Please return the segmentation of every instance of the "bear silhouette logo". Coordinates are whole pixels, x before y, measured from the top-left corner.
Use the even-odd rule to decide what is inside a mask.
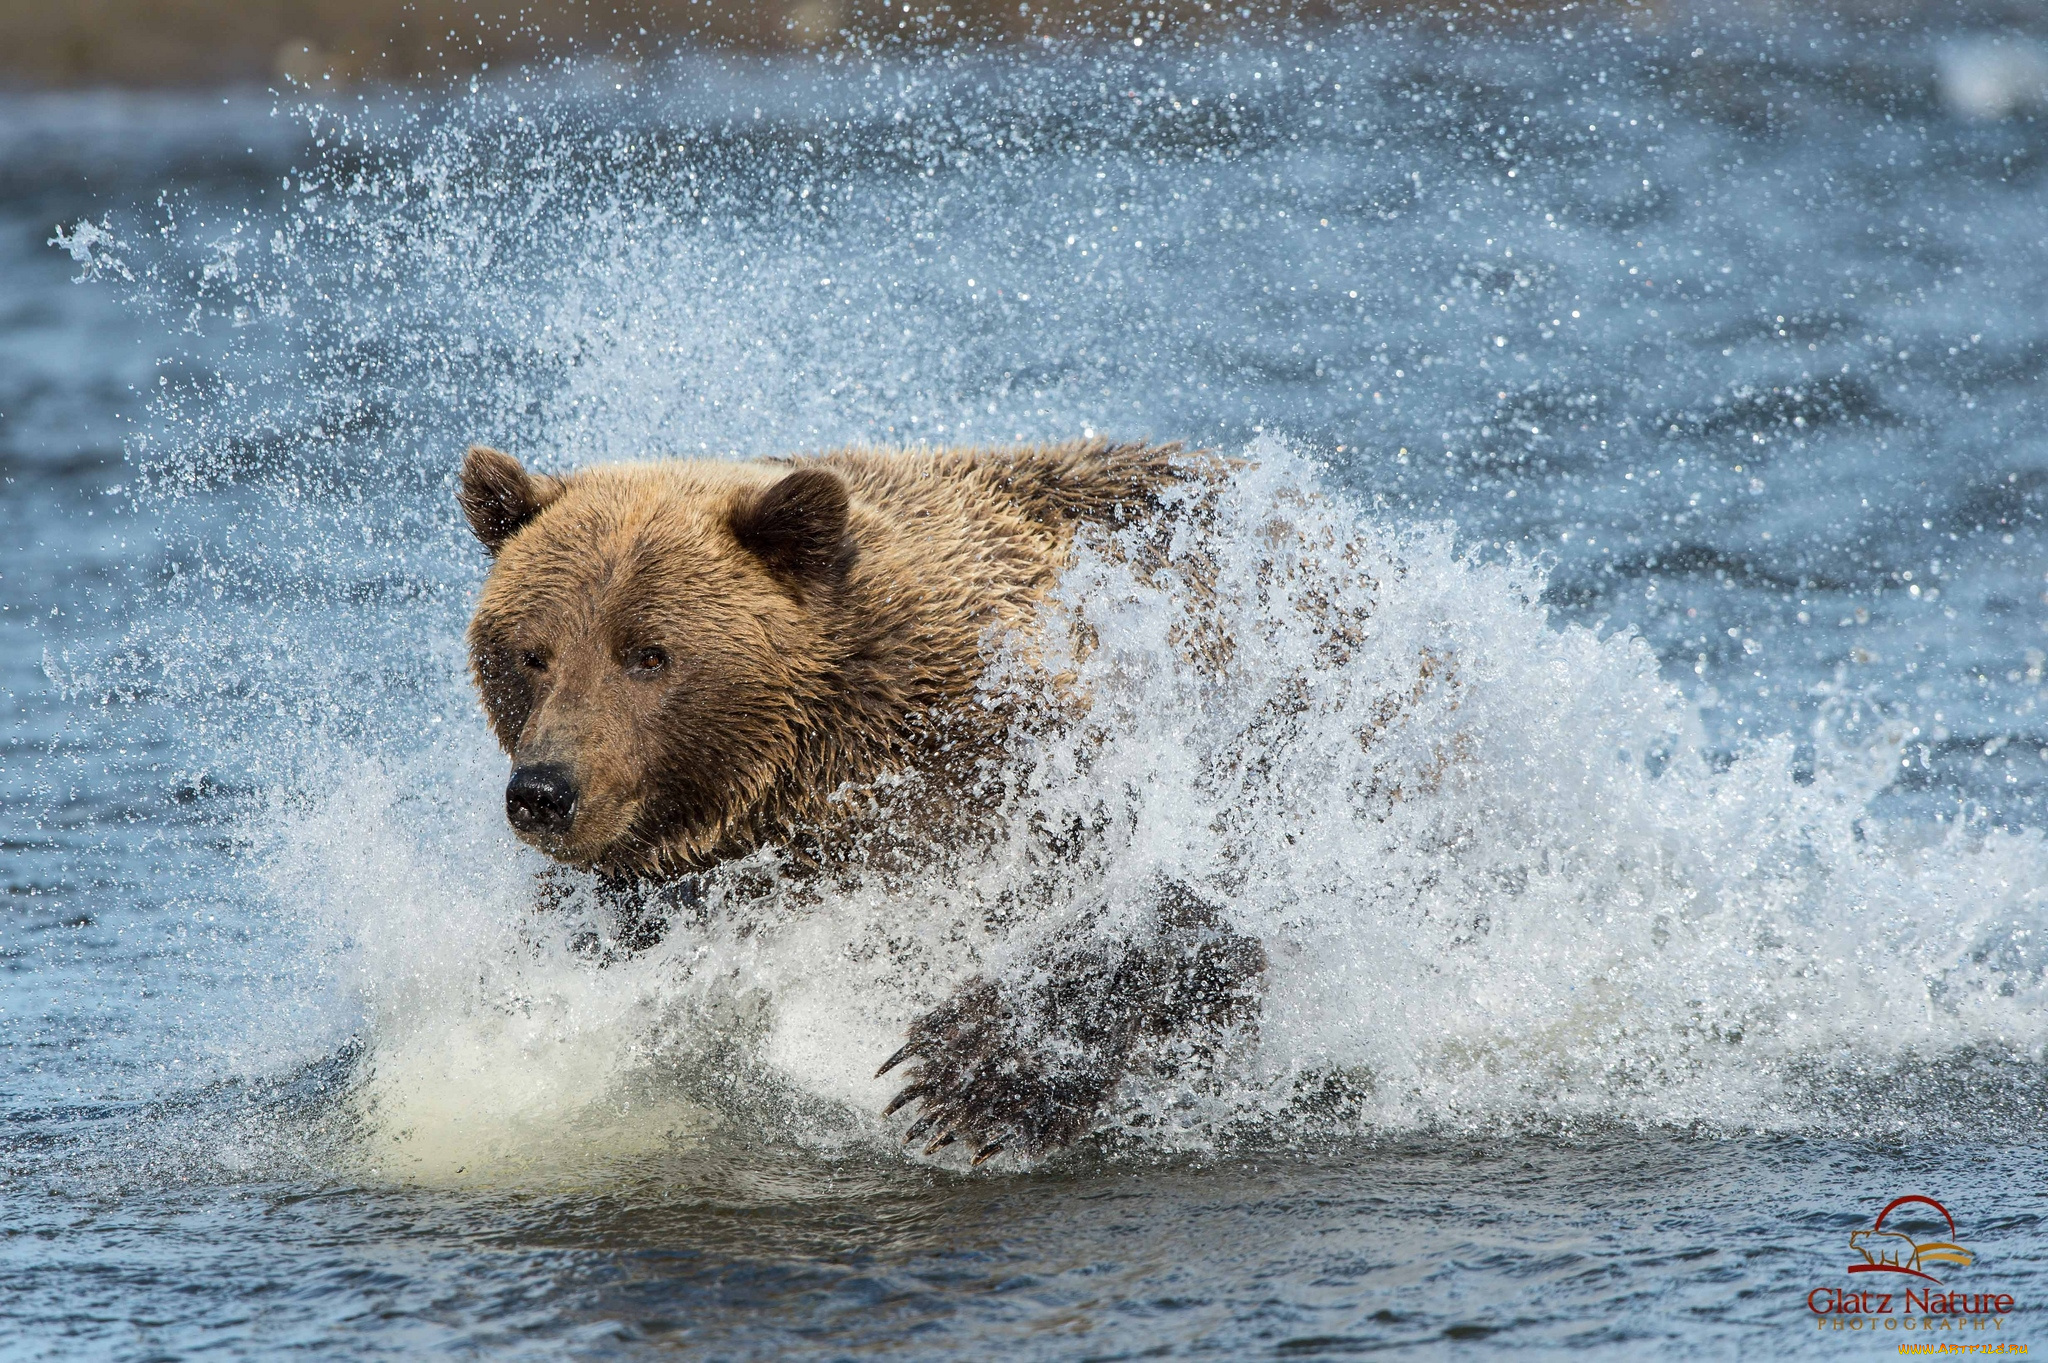
[[[1919,1242],[1904,1232],[1884,1229],[1885,1219],[1900,1206],[1911,1204],[1925,1204],[1941,1214],[1952,1238],[1955,1234],[1953,1218],[1941,1203],[1921,1195],[1907,1195],[1895,1199],[1880,1212],[1871,1228],[1852,1232],[1849,1238],[1850,1246],[1861,1258],[1862,1262],[1849,1265],[1846,1271],[1852,1274],[1872,1272],[1901,1273],[1940,1283],[1925,1267],[1936,1264],[1969,1265],[1973,1260],[1972,1252],[1952,1240]]]

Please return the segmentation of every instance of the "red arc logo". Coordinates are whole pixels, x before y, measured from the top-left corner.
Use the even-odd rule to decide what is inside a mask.
[[[1924,1266],[1939,1263],[1967,1266],[1973,1261],[1972,1252],[1951,1240],[1918,1242],[1904,1232],[1884,1230],[1885,1219],[1897,1208],[1910,1204],[1924,1204],[1939,1212],[1947,1225],[1950,1237],[1955,1235],[1954,1220],[1942,1203],[1918,1194],[1899,1197],[1885,1206],[1870,1229],[1851,1232],[1849,1246],[1862,1257],[1863,1262],[1849,1265],[1846,1271],[1851,1274],[1875,1272],[1906,1274],[1939,1284],[1941,1280],[1924,1270]]]

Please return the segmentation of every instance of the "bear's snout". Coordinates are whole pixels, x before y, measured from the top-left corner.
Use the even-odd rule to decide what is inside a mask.
[[[511,825],[522,834],[561,836],[567,834],[572,824],[578,792],[569,770],[560,764],[546,763],[517,768],[512,774],[506,790],[506,814]]]

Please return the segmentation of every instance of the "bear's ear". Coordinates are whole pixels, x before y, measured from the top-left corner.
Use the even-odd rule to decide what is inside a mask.
[[[741,502],[731,516],[731,529],[739,543],[775,571],[799,577],[822,578],[842,571],[848,560],[848,493],[840,477],[824,468],[807,468],[794,471],[769,488]]]
[[[565,484],[552,477],[530,475],[514,457],[484,446],[472,446],[465,457],[456,498],[477,538],[493,556],[523,526],[561,495]]]

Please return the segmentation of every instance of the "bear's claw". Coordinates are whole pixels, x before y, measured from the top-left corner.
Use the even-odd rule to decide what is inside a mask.
[[[885,1118],[891,1116],[907,1104],[924,1095],[928,1087],[920,1084],[914,1084],[905,1088],[885,1107],[882,1114]]]
[[[1104,1056],[1032,1045],[1008,998],[993,983],[979,979],[913,1023],[907,1044],[881,1068],[884,1074],[907,1058],[915,1059],[909,1082],[882,1111],[885,1118],[915,1102],[921,1107],[902,1137],[906,1144],[931,1136],[923,1152],[930,1155],[964,1137],[974,1141],[976,1166],[1011,1148],[1033,1156],[1064,1146],[1085,1133],[1120,1071],[1120,1055]]]

